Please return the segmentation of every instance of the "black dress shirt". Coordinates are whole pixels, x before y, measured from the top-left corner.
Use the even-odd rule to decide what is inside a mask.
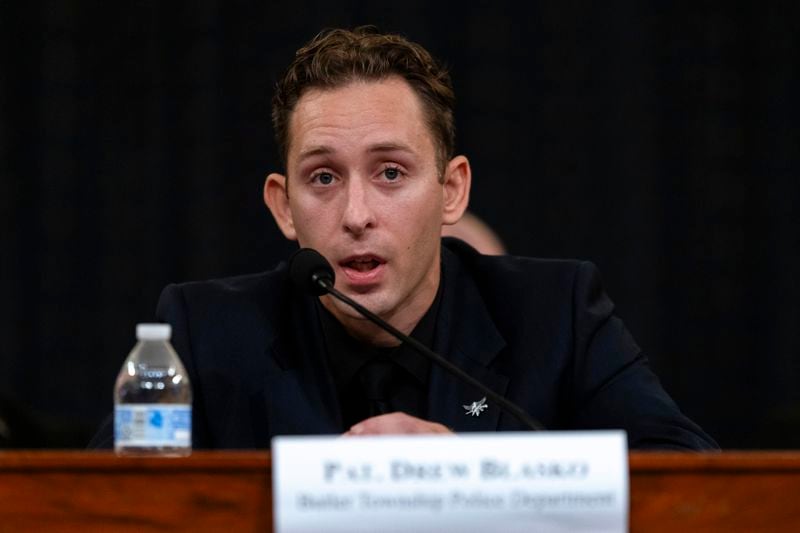
[[[430,361],[406,344],[390,347],[378,347],[366,344],[351,337],[337,320],[319,303],[318,308],[329,362],[338,397],[344,430],[369,417],[390,412],[401,411],[420,418],[426,418]],[[442,291],[440,287],[431,306],[410,335],[426,346],[433,346],[436,322]]]

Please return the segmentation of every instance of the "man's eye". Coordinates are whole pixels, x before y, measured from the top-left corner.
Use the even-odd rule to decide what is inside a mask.
[[[335,180],[332,174],[327,172],[323,172],[314,176],[314,180],[323,185],[329,185]]]
[[[386,179],[390,181],[393,181],[400,177],[400,173],[399,169],[395,168],[386,168],[383,172]]]

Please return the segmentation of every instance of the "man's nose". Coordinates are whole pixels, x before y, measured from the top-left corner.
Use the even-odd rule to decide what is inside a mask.
[[[362,234],[368,229],[374,227],[375,222],[374,215],[374,209],[369,200],[369,192],[368,187],[359,176],[349,179],[347,190],[347,197],[346,204],[343,216],[343,223],[345,230],[352,234],[357,236]]]

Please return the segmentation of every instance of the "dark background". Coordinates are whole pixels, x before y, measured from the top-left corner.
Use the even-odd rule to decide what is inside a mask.
[[[372,2],[259,2],[246,7],[233,2],[0,2],[0,401],[12,423],[28,428],[9,443],[13,446],[79,446],[112,405],[113,379],[134,342],[134,324],[152,319],[159,292],[166,283],[264,270],[290,252],[260,200],[264,174],[278,167],[268,115],[272,87],[297,48],[323,27],[373,23],[422,43],[451,66],[458,100],[458,149],[471,157],[475,178],[471,208],[496,228],[513,254],[590,259],[598,264],[621,314],[680,406],[727,447],[800,448],[799,230],[793,207],[798,198],[798,10],[767,1],[736,9],[732,3],[484,2],[448,7],[412,0],[379,6]]]

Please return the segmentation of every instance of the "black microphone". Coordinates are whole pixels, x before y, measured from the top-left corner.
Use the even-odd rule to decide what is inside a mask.
[[[321,296],[329,292],[328,286],[333,287],[335,279],[334,271],[331,265],[320,253],[313,249],[307,248],[302,248],[293,254],[289,260],[289,274],[294,284],[300,288],[316,296]]]
[[[530,429],[536,431],[546,430],[543,425],[528,415],[521,407],[501,396],[453,364],[412,337],[406,335],[360,304],[334,288],[335,274],[329,262],[316,250],[309,248],[301,248],[290,257],[289,264],[289,271],[292,281],[300,288],[316,296],[329,294],[350,306],[372,322],[402,342],[407,344],[461,380],[478,389],[505,411],[515,417]]]

